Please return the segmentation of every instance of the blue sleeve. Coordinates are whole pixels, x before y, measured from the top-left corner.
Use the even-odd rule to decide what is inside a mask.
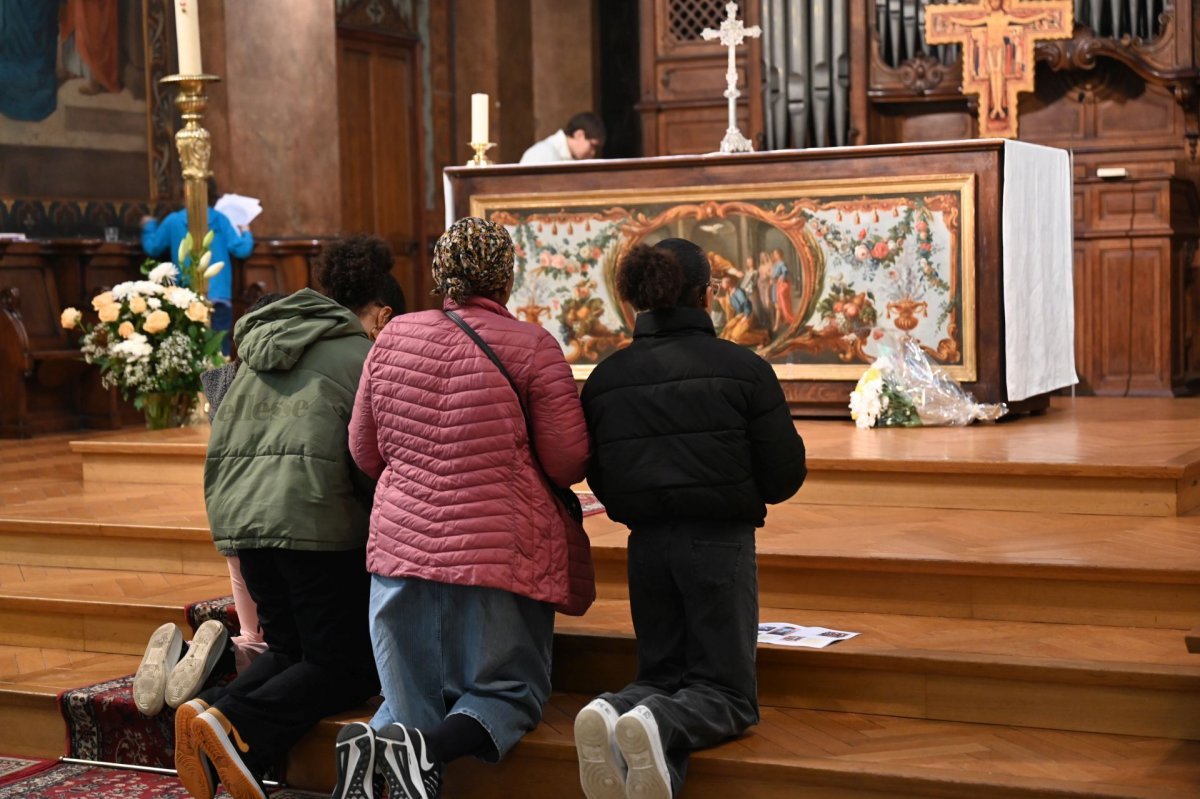
[[[142,246],[147,255],[154,257],[160,257],[168,252],[170,241],[168,226],[160,223],[154,218],[146,221],[142,228],[141,235]]]
[[[219,212],[214,212],[214,226],[218,235],[222,237],[226,243],[230,255],[239,258],[245,258],[250,255],[253,248],[253,235],[247,230],[239,234],[225,215]]]

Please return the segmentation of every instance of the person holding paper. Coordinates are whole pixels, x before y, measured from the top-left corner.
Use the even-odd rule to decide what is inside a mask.
[[[594,159],[603,147],[606,136],[604,124],[595,113],[583,112],[573,116],[562,129],[529,147],[520,159],[520,164],[534,164],[576,160]]]
[[[210,247],[212,264],[221,263],[226,265],[208,280],[207,289],[208,298],[213,304],[212,328],[226,333],[222,345],[223,354],[229,355],[232,324],[232,271],[230,257],[246,258],[252,252],[254,238],[248,230],[238,230],[226,216],[210,204],[208,211],[208,227],[214,234]],[[142,246],[148,256],[156,258],[168,257],[180,267],[178,254],[180,245],[188,231],[187,209],[180,209],[166,216],[161,223],[149,216],[142,220]],[[217,183],[211,176],[208,180],[208,195],[211,200],[219,196]]]

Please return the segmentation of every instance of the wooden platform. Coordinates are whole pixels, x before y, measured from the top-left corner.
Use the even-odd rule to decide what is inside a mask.
[[[718,796],[856,798],[971,797],[1200,797],[1200,659],[1189,653],[1184,637],[1200,623],[1200,510],[1184,510],[1200,451],[1200,402],[1083,400],[1059,405],[1044,417],[991,427],[952,431],[857,431],[841,423],[803,422],[813,476],[795,501],[773,508],[757,539],[762,618],[856,630],[863,635],[821,651],[761,647],[759,669],[763,722],[745,737],[696,756],[683,799]],[[180,621],[185,604],[228,592],[223,560],[212,550],[197,482],[130,481],[85,479],[88,453],[116,452],[144,464],[176,457],[179,476],[198,466],[199,431],[163,436],[99,436],[74,445],[65,438],[0,444],[0,717],[20,724],[0,724],[0,753],[54,755],[63,743],[54,697],[62,689],[132,672],[148,631],[164,620]],[[636,668],[625,586],[625,529],[600,515],[586,520],[597,562],[601,601],[582,619],[559,618],[555,646],[555,691],[544,721],[501,767],[457,763],[448,775],[446,797],[580,797],[571,731],[572,715],[591,694],[623,685]],[[933,490],[938,475],[965,475],[986,484],[1016,474],[1061,478],[1077,501],[1050,512],[1037,508],[1031,491],[993,488],[983,509],[941,508],[946,496]],[[287,769],[293,785],[326,791],[332,786],[332,742],[340,723],[371,712],[366,708],[320,724],[294,751]],[[887,485],[904,467],[924,481],[906,506],[884,505]],[[1157,519],[1087,479],[1136,481],[1129,497],[1155,495]],[[861,475],[853,495],[820,494],[822,475]],[[1176,480],[1174,510],[1167,499],[1142,481]]]
[[[902,429],[859,431],[847,421],[803,420],[796,423],[807,444],[810,474],[804,490],[792,502],[797,504],[860,505],[1118,515],[1123,516],[1178,516],[1200,506],[1200,400],[1126,399],[1120,409],[1104,398],[1056,399],[1048,413],[1001,424],[957,429]],[[162,431],[130,431],[72,442],[71,449],[81,455],[86,483],[202,484],[202,465],[209,427]]]

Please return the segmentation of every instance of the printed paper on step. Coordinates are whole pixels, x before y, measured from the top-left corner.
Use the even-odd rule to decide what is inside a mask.
[[[840,641],[855,637],[860,633],[825,628],[805,626],[789,623],[765,623],[759,623],[758,634],[758,643],[809,648],[824,648]]]

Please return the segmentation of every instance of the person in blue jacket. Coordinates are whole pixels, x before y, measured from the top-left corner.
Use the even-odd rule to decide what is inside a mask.
[[[230,257],[246,258],[253,249],[253,237],[249,230],[238,231],[225,215],[210,205],[208,209],[208,227],[214,234],[210,247],[212,263],[223,262],[226,266],[207,282],[207,297],[213,304],[212,328],[227,333],[221,346],[225,355],[230,353],[230,335],[232,327],[232,267]],[[182,208],[166,216],[161,223],[149,216],[142,222],[142,247],[150,257],[159,258],[168,257],[183,269],[178,260],[179,246],[188,232],[187,210]],[[216,182],[211,176],[208,180],[208,196],[211,201],[220,196]]]

